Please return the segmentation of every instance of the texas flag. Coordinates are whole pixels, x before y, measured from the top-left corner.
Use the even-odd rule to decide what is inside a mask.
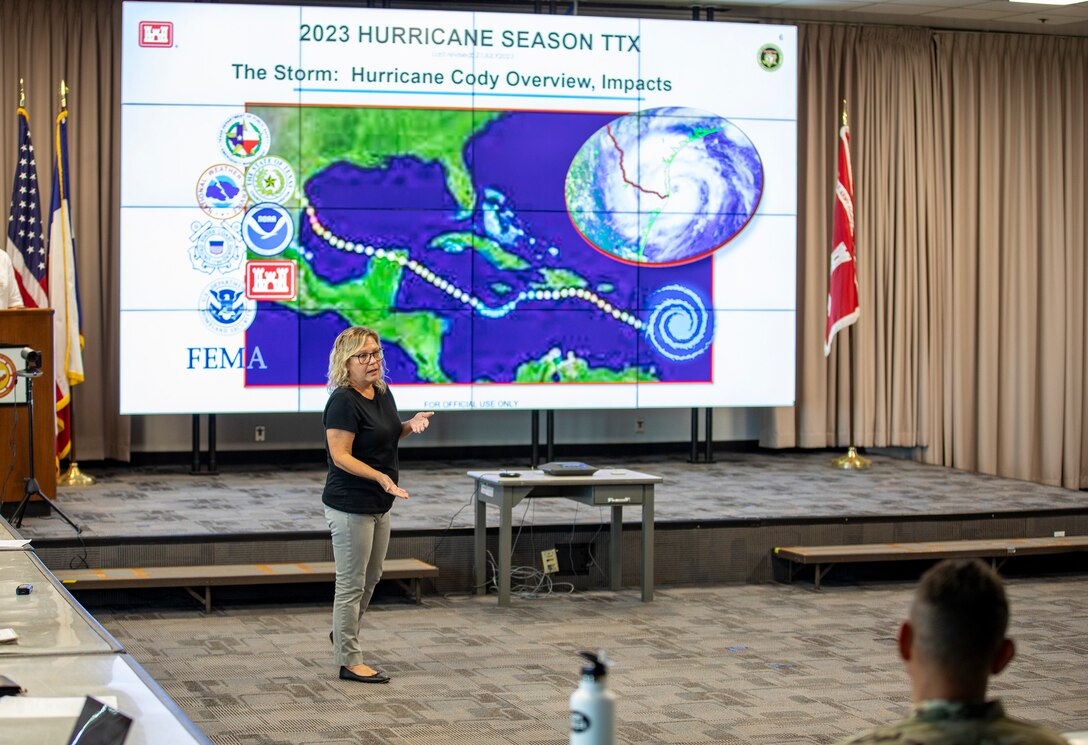
[[[67,111],[63,109],[57,117],[51,212],[49,247],[49,271],[48,280],[50,305],[54,308],[54,357],[57,427],[57,460],[68,458],[71,448],[71,386],[84,381],[83,340],[77,284],[74,240],[71,217],[71,175],[68,158]]]

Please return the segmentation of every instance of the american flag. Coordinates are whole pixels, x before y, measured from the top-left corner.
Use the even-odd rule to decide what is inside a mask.
[[[26,110],[21,107],[17,110],[19,131],[19,146],[8,225],[7,251],[14,267],[17,281],[25,307],[48,307],[47,282],[47,255],[44,226],[42,220],[34,149],[31,140],[29,118]]]

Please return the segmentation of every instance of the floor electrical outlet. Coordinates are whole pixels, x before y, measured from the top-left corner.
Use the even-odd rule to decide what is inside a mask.
[[[559,567],[558,562],[557,553],[555,549],[551,549],[542,551],[542,563],[544,573],[549,574],[558,572]]]

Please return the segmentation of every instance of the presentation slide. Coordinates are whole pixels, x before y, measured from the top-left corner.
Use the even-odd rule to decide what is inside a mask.
[[[121,238],[121,408],[123,414],[320,411],[325,403],[330,346],[348,325],[367,325],[380,335],[388,379],[403,410],[584,409],[792,405],[795,395],[797,152],[797,34],[792,26],[487,13],[126,1],[123,12]]]

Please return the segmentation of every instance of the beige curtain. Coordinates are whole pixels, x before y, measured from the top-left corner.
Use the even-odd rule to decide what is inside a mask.
[[[940,100],[941,132],[948,153],[942,169],[950,198],[945,237],[948,246],[932,278],[944,308],[932,326],[943,364],[934,368],[932,413],[941,417],[928,449],[921,454],[926,461],[1075,488],[1088,486],[1088,437],[1086,433],[1085,313],[1088,192],[1085,158],[1088,141],[1088,40],[1009,35],[937,34],[934,39],[935,89]]]
[[[767,413],[762,442],[772,447],[907,446],[928,462],[1072,487],[1088,486],[1088,405],[1084,338],[1086,330],[1088,174],[1084,165],[1088,138],[1088,40],[811,24],[801,26],[797,406]],[[130,457],[129,421],[117,414],[120,0],[6,0],[0,6],[0,129],[0,185],[5,203],[13,169],[18,77],[25,78],[43,195],[49,194],[56,88],[62,78],[68,81],[75,232],[85,338],[86,383],[74,388],[76,454],[83,460]],[[861,320],[836,338],[830,359],[823,356],[831,208],[838,126],[845,97],[852,129]]]
[[[129,420],[119,415],[117,359],[119,321],[118,264],[119,160],[120,2],[113,0],[4,0],[0,5],[0,199],[5,217],[10,204],[11,180],[15,170],[18,82],[23,77],[36,153],[43,214],[48,218],[52,175],[54,123],[60,104],[57,92],[62,78],[70,88],[68,99],[69,156],[72,173],[73,224],[84,337],[85,382],[73,388],[75,454],[80,460],[128,459],[130,448]]]
[[[801,27],[801,72],[799,109],[798,330],[796,407],[771,411],[765,419],[763,444],[774,447],[819,447],[851,443],[883,446],[924,444],[922,417],[927,368],[925,275],[927,255],[942,194],[933,189],[935,157],[930,33],[925,30],[812,25]],[[844,98],[851,131],[861,319],[848,331],[837,334],[829,359],[823,351],[826,316],[832,212],[839,129]]]
[[[802,27],[800,199],[799,232],[797,406],[767,412],[762,441],[771,447],[912,446],[922,461],[1076,488],[1088,486],[1088,426],[1085,365],[1086,213],[1088,209],[1085,156],[1088,139],[1088,40],[1046,37],[815,25]],[[822,356],[838,108],[845,96],[851,116],[861,320],[837,338],[830,359]]]

